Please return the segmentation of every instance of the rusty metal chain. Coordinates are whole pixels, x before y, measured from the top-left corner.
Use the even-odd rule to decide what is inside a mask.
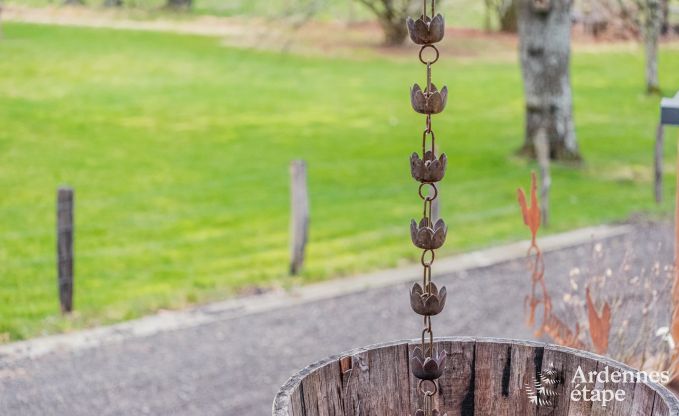
[[[422,250],[421,261],[423,268],[422,284],[415,283],[411,289],[410,300],[412,309],[424,318],[420,345],[414,347],[410,357],[411,368],[414,376],[419,379],[418,391],[422,398],[422,406],[415,411],[415,416],[427,416],[438,415],[439,411],[435,407],[434,398],[439,392],[438,380],[441,376],[445,367],[446,352],[435,350],[432,316],[439,314],[445,305],[447,292],[445,287],[438,288],[432,281],[432,268],[435,258],[435,251],[444,244],[447,233],[447,226],[443,220],[432,218],[432,207],[439,195],[439,190],[436,184],[444,177],[447,163],[446,154],[436,155],[436,138],[432,125],[432,115],[442,112],[445,107],[447,99],[447,86],[439,90],[432,81],[432,67],[439,60],[440,52],[434,44],[439,42],[443,39],[445,28],[443,16],[436,13],[435,0],[431,0],[429,9],[427,0],[423,0],[422,15],[417,19],[408,18],[407,23],[409,34],[412,41],[421,46],[418,57],[420,62],[426,66],[426,83],[423,90],[417,83],[411,89],[411,104],[415,111],[426,116],[425,121],[425,128],[422,134],[422,154],[413,153],[410,159],[412,177],[419,182],[418,194],[423,202],[422,218],[419,222],[411,220],[411,238],[414,245]]]

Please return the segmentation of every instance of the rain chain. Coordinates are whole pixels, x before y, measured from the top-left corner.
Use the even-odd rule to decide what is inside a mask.
[[[421,345],[415,347],[410,358],[410,365],[413,375],[419,380],[417,389],[422,396],[422,407],[416,410],[415,416],[438,416],[439,412],[434,406],[434,397],[439,391],[438,380],[441,376],[445,367],[446,352],[435,350],[431,317],[440,313],[444,307],[447,293],[445,286],[439,290],[431,280],[431,267],[435,258],[435,250],[441,247],[446,240],[447,226],[442,219],[435,220],[432,216],[432,204],[438,196],[438,189],[436,185],[444,176],[448,158],[442,153],[438,158],[436,152],[435,134],[432,128],[432,114],[442,113],[447,101],[447,87],[443,87],[440,92],[432,82],[432,65],[439,60],[439,52],[434,44],[441,41],[444,35],[444,20],[441,14],[436,14],[435,0],[431,0],[431,7],[428,11],[427,0],[423,0],[423,14],[416,20],[408,17],[407,24],[411,40],[420,46],[419,61],[426,66],[426,84],[423,89],[416,83],[411,90],[411,103],[414,110],[418,113],[426,115],[425,126],[422,136],[422,158],[415,151],[410,158],[411,174],[420,184],[418,193],[423,202],[423,218],[418,222],[411,220],[411,238],[414,245],[422,250],[421,263],[423,267],[422,285],[415,283],[411,289],[410,300],[412,309],[418,314],[423,316],[424,326],[421,337]]]

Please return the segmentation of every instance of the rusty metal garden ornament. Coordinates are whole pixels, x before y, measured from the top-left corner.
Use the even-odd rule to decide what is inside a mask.
[[[443,111],[447,103],[447,98],[448,92],[447,87],[444,86],[441,91],[438,91],[437,87],[433,84],[426,86],[424,90],[417,84],[415,84],[411,89],[411,103],[414,110],[421,114],[437,114]]]
[[[426,357],[423,350],[420,346],[414,348],[411,358],[410,363],[413,374],[420,380],[435,380],[441,377],[444,369],[447,355],[445,351],[437,352]]]
[[[447,158],[445,154],[440,155],[437,159],[432,151],[426,151],[423,158],[419,157],[418,153],[414,152],[410,157],[411,173],[412,177],[417,181],[423,183],[433,183],[442,180],[445,174],[447,163]]]
[[[426,15],[426,9],[422,11],[425,13],[416,20],[409,17],[407,20],[407,25],[411,40],[416,44],[420,45],[424,45],[436,43],[443,39],[445,32],[445,23],[442,15],[438,14],[432,18]]]
[[[426,217],[420,221],[419,225],[413,220],[411,220],[411,240],[416,247],[426,250],[432,250],[440,248],[444,244],[447,233],[447,227],[442,219],[440,219],[433,225],[430,224],[431,219]]]
[[[445,287],[442,287],[440,291],[438,289],[435,284],[430,282],[430,287],[427,289],[422,287],[419,283],[415,283],[411,289],[411,295],[410,300],[413,311],[420,315],[427,316],[433,316],[439,314],[445,306],[447,291]]]
[[[436,183],[444,178],[448,158],[444,154],[437,156],[436,151],[435,134],[432,128],[432,115],[440,113],[445,109],[448,93],[447,87],[438,90],[432,81],[432,66],[439,60],[439,52],[434,44],[442,40],[445,32],[444,18],[436,12],[435,0],[431,0],[431,7],[428,11],[427,0],[423,0],[423,13],[417,20],[408,17],[407,24],[411,40],[420,46],[419,61],[426,66],[426,83],[424,89],[415,83],[410,92],[411,105],[416,112],[425,115],[425,128],[422,134],[422,157],[414,152],[410,158],[411,176],[420,183],[418,194],[423,202],[423,215],[421,221],[411,220],[411,240],[416,247],[423,250],[421,258],[423,269],[422,284],[414,283],[410,293],[410,301],[413,311],[423,317],[423,328],[421,336],[421,345],[414,348],[410,358],[410,367],[413,375],[419,379],[418,390],[422,397],[422,406],[414,412],[414,416],[440,416],[439,410],[435,409],[433,397],[439,390],[438,380],[444,372],[447,355],[445,351],[437,351],[434,346],[433,338],[432,317],[440,313],[445,306],[447,291],[445,287],[438,288],[431,280],[431,267],[435,259],[435,250],[440,248],[445,242],[447,234],[447,227],[444,220],[432,218],[432,204],[438,197],[438,189]]]

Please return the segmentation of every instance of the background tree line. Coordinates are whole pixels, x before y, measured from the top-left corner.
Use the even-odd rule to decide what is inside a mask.
[[[179,9],[177,10],[186,9],[190,9],[193,5],[193,0],[165,0],[165,7],[169,9]],[[105,7],[122,7],[128,4],[131,6],[135,6],[138,5],[139,1],[133,0],[134,1],[118,0],[102,0],[101,5]],[[74,6],[81,5],[85,5],[85,0],[64,0],[62,4]]]

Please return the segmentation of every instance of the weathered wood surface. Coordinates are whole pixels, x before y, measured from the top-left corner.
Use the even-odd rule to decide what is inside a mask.
[[[59,188],[57,194],[57,254],[58,286],[59,296],[62,313],[71,313],[73,305],[73,281],[74,259],[73,251],[74,243],[74,191],[70,188]]]
[[[655,395],[650,387],[642,383],[637,383],[635,387],[635,391],[632,404],[632,415],[638,415],[636,414],[643,415],[648,414],[653,411],[653,408],[655,399]]]
[[[306,245],[308,238],[309,216],[309,205],[307,183],[306,165],[304,161],[300,160],[294,160],[290,166],[291,188],[291,217],[290,230],[291,248],[290,272],[293,276],[299,273],[303,265]]]
[[[306,405],[305,412],[306,416],[329,416],[341,414],[343,406],[341,394],[342,384],[342,378],[339,369],[339,362],[332,365],[326,365],[311,373],[301,381],[301,397]]]
[[[342,389],[344,406],[342,415],[404,414],[408,413],[410,406],[409,390],[410,392],[408,354],[408,343],[402,343],[398,345],[368,349],[353,355],[352,368],[345,375]]]
[[[569,401],[569,405],[568,416],[590,415],[592,410],[593,402],[591,401],[580,400],[578,401]],[[573,363],[582,369],[583,373],[588,374],[592,371],[596,371],[598,367],[598,360],[582,356],[574,357]],[[577,387],[577,385],[570,388],[572,389]]]
[[[579,365],[586,375],[589,371],[616,370],[633,370],[625,365],[594,354],[541,343],[498,339],[442,338],[436,341],[436,348],[445,350],[448,355],[446,371],[439,381],[439,392],[434,399],[440,412],[449,416],[562,416],[591,416],[595,415],[632,416],[679,416],[679,400],[662,386],[655,384],[612,382],[587,386],[591,388],[620,389],[625,391],[625,400],[609,402],[606,407],[599,402],[571,400],[571,394],[577,385],[571,383]],[[409,354],[420,341],[402,341],[357,349],[312,365],[291,378],[281,389],[274,402],[273,416],[400,416],[413,415],[422,401],[416,390],[417,381],[409,371]],[[532,383],[548,369],[556,370],[560,381],[554,388],[557,394],[549,403],[539,406],[532,403],[526,392],[525,385]]]

